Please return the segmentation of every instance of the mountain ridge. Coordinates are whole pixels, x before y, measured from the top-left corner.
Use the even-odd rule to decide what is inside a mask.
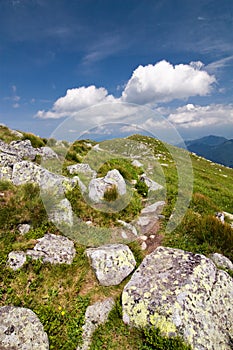
[[[228,167],[233,168],[233,139],[227,139],[224,137],[213,135],[209,135],[198,139],[184,141],[185,147],[186,145],[187,150],[212,161],[216,163],[221,164]],[[176,146],[183,148],[181,144]]]

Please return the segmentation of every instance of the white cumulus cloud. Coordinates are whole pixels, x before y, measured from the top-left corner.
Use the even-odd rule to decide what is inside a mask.
[[[92,86],[75,88],[71,89],[68,89],[65,96],[59,98],[54,104],[51,110],[47,111],[42,110],[38,111],[36,116],[43,119],[51,118],[55,119],[64,117],[75,116],[76,113],[82,109],[95,105],[99,103],[109,102],[113,102],[115,100],[113,96],[108,94],[107,90],[104,88],[98,88],[93,85]]]
[[[178,127],[185,128],[191,128],[195,127],[199,128],[209,126],[214,126],[233,125],[233,105],[231,104],[226,105],[218,104],[213,104],[205,106],[195,105],[191,104],[187,104],[187,105],[180,107],[173,113],[172,113],[167,117],[170,122]]]
[[[203,64],[200,62],[192,62],[189,64],[179,64],[174,66],[167,61],[163,60],[154,65],[150,64],[146,66],[141,65],[135,69],[122,94],[122,99],[127,102],[143,104],[154,104],[160,102],[168,102],[177,99],[185,99],[191,96],[203,96],[211,92],[212,85],[216,80],[214,76],[209,75],[206,71],[202,70]]]

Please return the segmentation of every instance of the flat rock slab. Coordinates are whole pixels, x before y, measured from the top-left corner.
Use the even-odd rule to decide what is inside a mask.
[[[91,265],[95,272],[97,278],[100,284],[106,286],[118,285],[132,272],[136,265],[135,259],[129,247],[123,244],[108,244],[110,245],[105,245],[98,248],[91,248],[86,250],[87,255],[91,261]]]
[[[166,201],[160,201],[156,202],[142,209],[141,214],[146,215],[155,214],[159,214],[166,203],[164,202]]]
[[[225,272],[217,269],[214,263],[203,255],[195,254],[177,249],[159,247],[144,259],[142,263],[133,275],[130,281],[125,287],[122,295],[123,315],[123,319],[125,323],[139,327],[144,327],[148,325],[153,326],[160,329],[163,334],[167,336],[179,335],[196,350],[228,350],[232,349],[233,329],[233,279]]]
[[[67,264],[71,264],[75,256],[76,252],[74,247],[74,243],[66,237],[52,234],[47,234],[42,238],[38,239],[38,242],[32,250],[28,250],[26,254],[34,259],[38,259],[42,258],[43,262],[48,262],[54,264],[60,264],[64,263]]]
[[[0,349],[7,350],[49,350],[49,343],[47,334],[44,331],[43,326],[40,321],[36,314],[29,309],[16,307],[12,306],[5,306],[0,308]]]
[[[83,342],[82,346],[78,347],[77,350],[88,350],[91,343],[91,339],[92,335],[99,325],[100,325],[106,322],[108,318],[108,316],[114,305],[114,301],[111,297],[101,302],[97,302],[94,304],[88,307],[85,314],[85,323],[83,327],[83,332],[82,339],[83,337]]]

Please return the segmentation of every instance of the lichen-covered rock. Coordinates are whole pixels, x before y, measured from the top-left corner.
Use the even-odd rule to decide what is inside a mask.
[[[71,165],[67,167],[68,170],[70,174],[84,174],[88,176],[95,177],[97,173],[92,169],[91,168],[89,164],[83,163],[79,163],[77,164]]]
[[[0,166],[5,167],[10,167],[12,168],[15,163],[21,160],[20,159],[17,155],[15,155],[4,153],[0,153]]]
[[[26,253],[22,251],[13,251],[9,253],[8,256],[7,264],[11,269],[16,270],[22,267],[26,261]]]
[[[66,226],[71,227],[73,224],[73,213],[71,205],[68,199],[64,198],[58,204],[54,204],[51,210],[48,210],[48,216],[49,220],[59,227],[60,226]]]
[[[18,186],[19,185],[27,183],[34,183],[40,186],[40,188],[44,193],[49,192],[51,197],[51,191],[55,195],[64,195],[65,192],[73,188],[78,181],[78,178],[70,179],[65,177],[61,175],[55,174],[40,166],[28,161],[20,161],[22,162],[15,163],[13,167],[12,180],[13,184]]]
[[[210,259],[215,263],[217,267],[222,268],[224,268],[233,271],[233,264],[230,259],[229,259],[223,255],[218,253],[213,253],[215,254],[211,254]]]
[[[21,159],[26,158],[33,160],[35,159],[37,154],[37,150],[31,146],[31,141],[27,139],[28,140],[21,140],[13,141],[10,143],[10,147],[11,147],[18,152],[17,153]]]
[[[61,263],[71,264],[75,256],[76,252],[74,247],[74,243],[66,237],[52,234],[47,234],[42,238],[38,239],[38,242],[32,250],[27,250],[26,254],[34,259],[41,259],[45,262],[48,262],[54,264],[63,264]]]
[[[91,339],[92,335],[99,325],[100,325],[106,322],[108,318],[108,316],[114,305],[114,301],[111,297],[101,302],[97,302],[94,304],[88,307],[85,314],[85,323],[83,327],[83,335],[82,333],[83,342],[82,346],[78,347],[77,350],[88,350],[91,343]]]
[[[163,334],[167,336],[180,335],[196,350],[228,350],[232,349],[233,330],[233,279],[225,272],[217,269],[213,262],[209,259],[202,255],[186,252],[181,250],[162,247],[158,247],[154,252],[147,256],[133,275],[130,281],[125,287],[122,295],[123,315],[123,319],[125,323],[137,326],[144,326],[148,325],[160,328]]]
[[[29,309],[11,306],[5,306],[0,308],[0,349],[7,350],[49,350],[49,344],[48,337],[43,328],[43,326],[40,321],[36,314]]]
[[[115,185],[118,193],[120,195],[124,195],[126,192],[126,184],[124,179],[118,170],[114,169],[110,171],[109,171],[105,177],[92,179],[89,184],[89,197],[92,201],[96,203],[100,203],[104,198],[104,194],[106,191],[108,189]]]
[[[132,272],[136,265],[136,262],[132,252],[131,251],[128,246],[121,244],[110,244],[95,248],[91,248],[86,251],[87,255],[91,261],[91,265],[95,272],[97,278],[100,284],[105,286],[118,285]]]
[[[4,167],[0,167],[0,180],[9,181],[11,181],[12,175],[12,168],[8,166],[2,166]]]
[[[36,149],[37,155],[40,155],[41,156],[43,160],[56,159],[58,159],[58,155],[57,154],[54,150],[47,146],[43,147],[41,147]]]

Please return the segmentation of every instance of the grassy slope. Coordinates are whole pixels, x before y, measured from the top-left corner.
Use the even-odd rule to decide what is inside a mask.
[[[178,339],[171,344],[157,334],[149,335],[137,330],[126,327],[121,320],[121,310],[119,303],[120,293],[130,277],[116,287],[100,287],[92,271],[85,255],[85,247],[76,244],[77,255],[71,266],[53,266],[49,264],[43,264],[39,261],[30,261],[19,271],[14,272],[8,269],[5,265],[8,253],[13,250],[25,250],[35,245],[35,240],[48,231],[58,233],[55,227],[47,223],[47,217],[37,188],[30,185],[15,187],[7,183],[0,183],[0,191],[3,195],[0,202],[0,306],[11,304],[30,308],[38,314],[50,338],[50,349],[75,350],[81,338],[83,319],[86,307],[90,303],[112,296],[119,302],[111,314],[108,323],[98,329],[94,336],[92,349],[144,350],[153,349],[183,349]],[[193,155],[191,156],[194,173],[194,194],[188,211],[181,224],[171,233],[165,233],[165,224],[171,214],[177,191],[177,171],[169,153],[162,143],[150,138],[139,136],[134,136],[135,141],[147,143],[155,153],[164,155],[159,163],[166,162],[169,166],[163,168],[167,186],[167,206],[164,211],[166,218],[160,232],[164,237],[164,244],[171,246],[207,254],[213,251],[219,251],[232,258],[232,231],[228,225],[222,225],[212,217],[217,209],[233,213],[233,184],[232,180],[233,170],[209,162]],[[34,229],[24,236],[20,236],[17,231],[17,223],[32,221]],[[139,264],[143,256],[136,242],[132,242],[131,247]],[[88,151],[82,143],[75,146],[76,151],[81,150],[77,158],[80,159]],[[99,216],[95,221],[100,224],[106,223],[110,220]],[[12,140],[11,135],[5,130],[1,130],[4,139]],[[68,162],[70,165],[75,159],[73,146]],[[182,161],[183,150],[180,155]]]

